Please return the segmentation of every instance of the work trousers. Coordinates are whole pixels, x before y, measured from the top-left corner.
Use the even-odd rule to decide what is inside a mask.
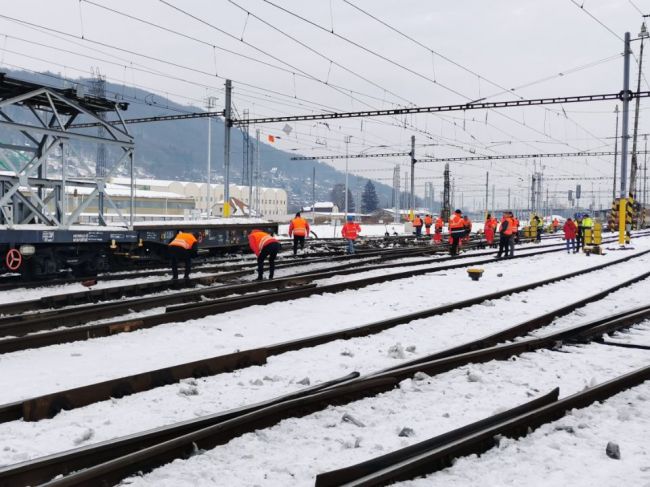
[[[422,232],[422,227],[421,225],[419,226],[415,226],[415,232],[417,237],[420,237]]]
[[[258,257],[257,262],[258,279],[262,279],[263,276],[264,262],[267,257],[269,258],[269,279],[273,279],[275,267],[275,260],[279,251],[281,250],[281,244],[278,242],[272,242],[262,248]]]
[[[355,254],[354,239],[348,239],[347,242],[347,253],[350,254]]]
[[[575,243],[575,252],[579,252],[580,249],[584,247],[584,235],[581,229],[579,229],[576,236]]]
[[[427,225],[426,227],[425,225],[425,229],[426,235],[430,235],[431,233],[431,225]]]
[[[191,270],[191,263],[192,251],[184,249],[180,247],[174,246],[169,246],[169,252],[171,263],[173,279],[176,280],[178,279],[178,262],[183,260],[185,268],[184,278],[188,280]]]
[[[497,258],[505,257],[512,256],[514,251],[514,238],[510,235],[500,234],[499,244],[499,248]]]
[[[458,251],[461,239],[465,236],[465,232],[464,228],[459,230],[451,230],[451,242],[450,255],[454,256],[458,254]]]
[[[293,240],[293,252],[294,256],[297,255],[297,252],[299,246],[301,250],[304,250],[305,240],[305,236],[298,236],[294,235]]]
[[[571,250],[572,250],[576,251],[577,247],[576,248],[576,243],[575,238],[566,238],[566,244],[567,252],[569,252],[570,254]]]

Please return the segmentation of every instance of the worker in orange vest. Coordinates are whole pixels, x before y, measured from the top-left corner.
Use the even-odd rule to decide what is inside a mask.
[[[421,215],[416,215],[413,221],[413,226],[415,230],[416,237],[420,237],[423,224],[423,222],[420,216]]]
[[[461,210],[457,209],[451,217],[450,217],[448,226],[449,228],[451,242],[450,255],[454,256],[458,254],[458,250],[461,239],[465,236],[465,222],[462,216]]]
[[[515,226],[512,212],[505,211],[503,215],[499,229],[500,233],[499,250],[498,249],[497,259],[501,259],[502,255],[507,258],[513,256],[514,244],[512,243]]]
[[[509,215],[512,220],[513,224],[513,231],[510,240],[510,257],[514,256],[514,250],[515,244],[519,244],[519,228],[520,224],[519,220],[511,210],[509,213]]]
[[[468,216],[464,214],[463,218],[465,229],[465,234],[462,240],[462,242],[467,243],[469,242],[472,228],[472,222]]]
[[[427,214],[424,219],[424,223],[426,231],[426,235],[430,236],[429,235],[431,234],[431,230],[430,230],[433,223],[433,220],[431,215],[429,214]]]
[[[442,239],[442,233],[444,225],[444,222],[441,216],[438,216],[435,222],[434,238],[434,242],[437,243],[441,243]]]
[[[484,225],[484,233],[487,245],[491,247],[494,244],[495,228],[493,225],[493,220],[492,216],[488,212]]]
[[[553,233],[557,232],[560,226],[560,223],[558,219],[556,218],[554,218],[552,222],[552,227]]]
[[[348,215],[347,221],[342,228],[341,233],[343,237],[347,240],[347,254],[354,254],[355,252],[354,243],[358,235],[361,231],[361,228],[359,224],[353,221],[353,217]]]
[[[310,229],[309,223],[305,219],[301,217],[301,213],[297,212],[293,220],[291,220],[288,231],[289,237],[293,237],[293,256],[297,255],[298,246],[300,246],[301,251],[304,251],[305,238],[309,235]]]
[[[180,229],[176,236],[168,243],[168,249],[170,257],[173,277],[173,281],[178,281],[178,261],[181,260],[184,262],[185,268],[184,278],[186,282],[189,281],[189,277],[191,270],[191,258],[196,252],[198,245],[198,239],[191,233],[184,232]]]
[[[275,266],[275,260],[279,251],[281,250],[281,245],[278,240],[271,235],[259,229],[253,229],[248,236],[249,246],[257,257],[257,271],[258,275],[257,280],[263,280],[263,276],[264,262],[267,257],[269,258],[269,279],[273,279]]]

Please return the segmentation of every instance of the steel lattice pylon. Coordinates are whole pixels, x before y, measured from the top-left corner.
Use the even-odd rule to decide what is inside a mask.
[[[112,111],[121,120],[121,111],[129,106],[125,103],[117,103],[101,97],[87,96],[72,89],[57,89],[7,77],[0,72],[0,126],[4,140],[0,139],[0,149],[13,155],[5,160],[11,169],[0,174],[0,223],[11,228],[15,225],[35,222],[55,228],[66,229],[78,220],[82,212],[103,195],[103,199],[111,206],[125,223],[132,227],[134,212],[134,189],[133,156],[135,144],[125,125],[112,125],[104,121],[101,115]],[[74,141],[117,148],[119,154],[113,163],[89,178],[68,179],[67,159],[68,147]],[[128,163],[131,178],[130,211],[128,221],[105,191],[106,181]],[[68,185],[90,188],[90,192],[74,210],[68,212],[66,189]],[[72,127],[73,122],[86,119],[103,127],[104,135],[97,135]],[[52,166],[52,156],[60,154],[60,177],[48,177]],[[7,135],[14,133],[23,140],[17,141]]]

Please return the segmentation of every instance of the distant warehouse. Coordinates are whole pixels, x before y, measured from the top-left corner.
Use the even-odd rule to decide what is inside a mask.
[[[252,205],[249,200],[249,187],[230,184],[230,193],[231,215],[236,216],[248,215],[252,206],[254,216],[260,216],[272,219],[287,215],[287,193],[283,189],[260,187],[258,197],[256,197],[256,188],[253,188]],[[139,195],[145,195],[145,191],[160,193],[172,194],[182,198],[174,203],[186,202],[190,201],[194,204],[192,208],[205,213],[208,206],[207,195],[207,183],[150,179],[142,179],[138,178],[135,185]],[[219,216],[223,215],[224,191],[223,184],[211,184],[210,201],[212,216]],[[111,179],[112,184],[128,187],[130,183],[130,178],[116,177]],[[175,216],[175,212],[168,213],[169,207],[165,208],[164,203],[160,202],[159,215]],[[140,214],[136,204],[136,215]]]

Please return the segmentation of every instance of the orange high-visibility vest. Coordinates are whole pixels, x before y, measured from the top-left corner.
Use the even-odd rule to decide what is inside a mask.
[[[345,239],[354,240],[358,237],[358,233],[362,230],[359,224],[355,222],[346,222],[341,231],[342,235]]]
[[[456,214],[454,214],[450,217],[449,222],[449,227],[450,231],[453,230],[464,229],[465,225],[465,223],[463,219],[460,215]]]
[[[290,221],[289,232],[289,236],[294,236],[301,237],[308,236],[310,229],[309,225],[307,221],[301,217],[297,217]]]
[[[174,239],[168,246],[178,247],[182,248],[186,250],[190,250],[197,241],[197,239],[191,233],[187,233],[179,232]]]
[[[508,236],[512,235],[515,231],[515,224],[512,218],[508,217],[504,217],[502,220],[502,224],[500,229],[501,233]],[[507,222],[507,227],[504,232],[503,225],[504,222]]]
[[[432,225],[433,221],[432,217],[430,216],[426,216],[424,219],[424,225],[430,227]]]
[[[258,256],[263,248],[271,243],[278,242],[278,240],[267,233],[260,230],[252,230],[248,237],[250,249]]]
[[[442,218],[440,217],[439,216],[436,220],[435,225],[436,230],[442,231],[443,225],[444,227],[444,222]]]
[[[413,226],[416,227],[421,227],[422,225],[422,219],[420,217],[416,217],[413,222]]]

